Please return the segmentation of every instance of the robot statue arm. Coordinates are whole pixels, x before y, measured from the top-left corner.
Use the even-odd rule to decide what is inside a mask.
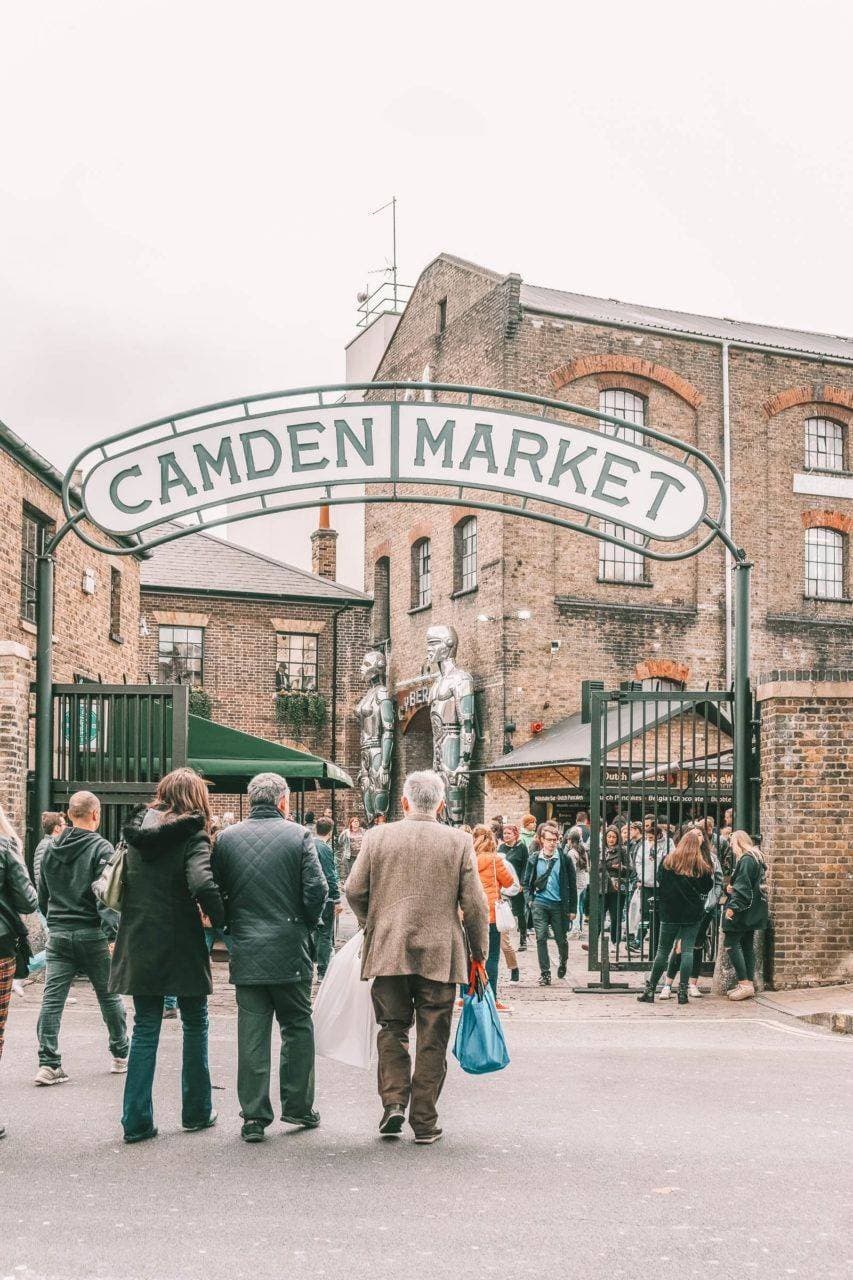
[[[390,772],[393,753],[395,721],[395,709],[394,702],[386,696],[380,703],[381,727],[381,771],[384,777],[386,786],[390,776]]]
[[[473,755],[476,740],[475,719],[475,701],[472,682],[468,679],[459,693],[459,711],[461,724],[460,743],[460,758],[459,767],[467,772]]]

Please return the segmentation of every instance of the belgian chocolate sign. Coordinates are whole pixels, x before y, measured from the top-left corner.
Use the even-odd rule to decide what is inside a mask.
[[[686,538],[707,515],[707,490],[697,469],[675,453],[660,452],[592,427],[525,414],[508,398],[506,409],[447,403],[348,401],[328,405],[320,391],[308,406],[297,394],[260,398],[181,415],[105,440],[71,464],[82,471],[81,493],[86,514],[104,533],[140,536],[164,523],[209,514],[209,523],[326,502],[367,501],[359,486],[451,486],[466,493],[466,504],[486,506],[510,498],[573,511],[623,526],[650,540],[672,541]],[[224,503],[231,517],[220,514]]]

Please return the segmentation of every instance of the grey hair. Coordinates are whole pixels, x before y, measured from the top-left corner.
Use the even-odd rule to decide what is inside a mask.
[[[445,798],[445,785],[442,779],[436,772],[429,770],[410,773],[404,781],[403,794],[415,812],[423,814],[434,814],[438,809],[440,804]]]
[[[268,805],[277,806],[283,797],[289,795],[289,788],[287,782],[281,775],[267,771],[254,776],[248,783],[247,792],[251,805]]]

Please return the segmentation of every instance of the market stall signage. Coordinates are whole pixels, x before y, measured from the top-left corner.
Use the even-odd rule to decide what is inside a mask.
[[[403,733],[407,732],[410,722],[421,708],[428,705],[431,690],[435,682],[435,676],[425,676],[414,681],[409,681],[404,687],[396,689],[395,696],[397,707],[397,717]]]
[[[140,535],[163,524],[212,513],[211,523],[222,522],[215,509],[226,504],[233,517],[292,509],[322,501],[372,501],[373,489],[363,496],[360,486],[417,486],[419,491],[447,485],[478,492],[465,501],[483,506],[491,492],[501,502],[505,497],[579,512],[629,528],[643,538],[665,542],[687,538],[706,517],[708,498],[703,478],[685,457],[652,449],[597,429],[513,410],[441,403],[349,401],[332,405],[298,403],[298,397],[285,396],[184,414],[103,441],[73,463],[82,473],[80,491],[86,515],[104,532],[118,536]]]

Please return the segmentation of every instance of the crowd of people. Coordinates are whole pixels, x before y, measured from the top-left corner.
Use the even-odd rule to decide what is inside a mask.
[[[183,1129],[199,1131],[215,1124],[208,1060],[208,998],[212,991],[210,952],[218,939],[227,946],[237,1008],[237,1088],[245,1142],[260,1142],[275,1116],[269,1094],[273,1018],[281,1032],[279,1071],[282,1122],[311,1129],[321,1122],[315,1103],[312,982],[323,979],[334,952],[335,921],[345,896],[363,930],[362,977],[370,980],[377,1023],[382,1136],[399,1136],[407,1112],[417,1143],[439,1139],[436,1104],[444,1078],[454,1002],[480,967],[496,999],[501,955],[514,982],[532,931],[542,987],[553,984],[549,939],[557,944],[557,979],[567,977],[569,936],[579,936],[589,907],[591,829],[585,812],[565,828],[532,816],[457,829],[443,822],[444,786],[429,770],[406,778],[400,822],[377,821],[366,831],[354,817],[335,843],[331,811],[300,824],[290,817],[288,784],[277,774],[259,774],[248,784],[249,817],[239,822],[214,817],[205,784],[192,769],[182,768],[162,778],[151,801],[124,825],[118,851],[101,835],[99,798],[86,790],[71,796],[66,814],[46,813],[30,879],[19,839],[0,809],[0,1051],[15,976],[44,967],[45,983],[37,1029],[37,1086],[67,1082],[60,1045],[63,1012],[77,974],[90,980],[106,1027],[110,1072],[126,1075],[121,1122],[127,1144],[156,1138],[152,1092],[163,1017],[181,1016],[183,1035],[181,1094]],[[602,832],[598,899],[602,932],[634,949],[655,935],[655,956],[640,1001],[670,997],[677,974],[679,1003],[699,994],[696,983],[706,938],[721,913],[726,947],[737,978],[732,1000],[755,995],[754,932],[768,925],[764,857],[745,832],[717,831],[709,817],[672,832],[652,815],[640,822],[614,821]],[[32,957],[22,916],[39,913],[47,934],[44,952]],[[418,1048],[414,1068],[409,1053],[409,1032],[416,1023]],[[129,1037],[124,998],[133,1000],[133,1028]],[[119,898],[108,890],[120,880]]]

